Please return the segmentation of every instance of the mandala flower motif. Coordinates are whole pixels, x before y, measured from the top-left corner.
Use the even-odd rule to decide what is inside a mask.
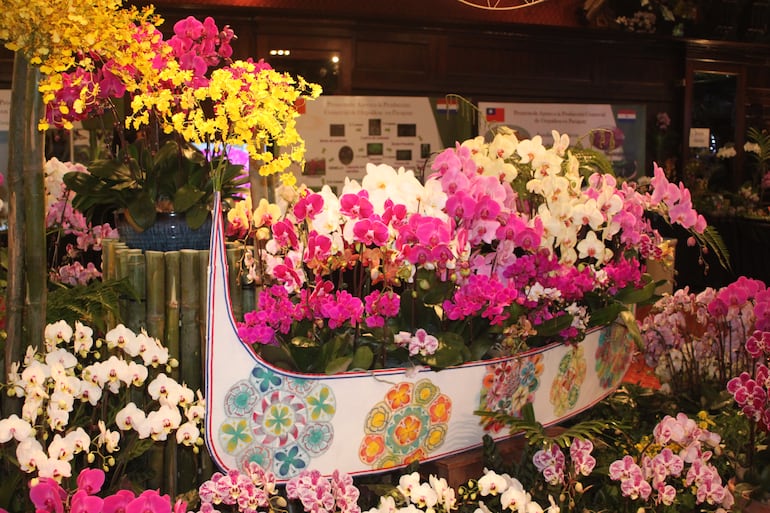
[[[235,417],[247,415],[253,408],[258,398],[256,391],[247,381],[242,381],[235,384],[227,393],[225,399],[225,411],[226,415]]]
[[[269,391],[281,387],[284,381],[282,377],[266,367],[256,366],[252,372],[251,379],[253,382],[259,393],[263,394]]]
[[[310,413],[310,417],[313,421],[330,419],[335,414],[335,409],[334,398],[331,391],[328,387],[321,387],[315,394],[307,396],[307,402]]]
[[[418,446],[422,438],[426,435],[429,418],[422,408],[414,406],[409,406],[394,413],[392,422],[389,426],[388,431],[388,435],[390,439],[396,442],[396,445],[390,448],[395,452],[401,453],[406,452],[410,452]]]
[[[271,470],[280,478],[291,477],[309,465],[312,459],[325,453],[331,446],[334,440],[334,430],[332,421],[337,409],[336,400],[331,389],[317,380],[286,377],[268,368],[256,366],[252,371],[248,380],[236,382],[225,394],[224,409],[226,418],[219,428],[219,440],[225,451],[234,457],[241,469],[245,469],[251,463],[257,463],[263,468]]]
[[[381,433],[386,429],[392,412],[386,403],[379,403],[371,410],[366,420],[366,431],[373,433]]]
[[[228,453],[232,453],[239,449],[240,446],[247,445],[252,442],[252,438],[249,432],[247,421],[234,419],[230,422],[226,422],[221,425],[219,435]]]
[[[440,447],[446,438],[452,407],[452,401],[448,396],[441,394],[439,388],[428,380],[421,380],[414,384],[406,382],[398,383],[386,392],[384,400],[376,404],[368,413],[365,420],[365,435],[359,448],[359,459],[374,468],[386,468],[404,465],[416,460],[425,458],[433,451]]]
[[[596,353],[596,372],[599,377],[600,385],[605,388],[609,388],[620,381],[627,368],[633,355],[631,348],[631,342],[627,336],[627,331],[623,327],[616,325],[612,325],[609,330],[603,330],[600,336],[599,342]]]
[[[396,410],[410,403],[412,399],[412,391],[413,385],[410,383],[404,382],[392,388],[386,395],[386,400],[389,406],[392,410]]]
[[[324,453],[330,447],[333,440],[333,429],[331,425],[326,422],[321,424],[312,424],[305,430],[300,439],[301,445],[306,448],[309,453],[316,456]]]
[[[273,467],[272,451],[267,448],[251,445],[247,450],[242,453],[239,462],[240,468],[248,468],[249,464],[254,463],[258,465],[262,468],[268,469]]]
[[[364,463],[372,465],[376,461],[384,454],[386,449],[384,437],[381,435],[367,435],[362,442],[359,451],[359,457]]]
[[[550,392],[550,401],[554,408],[555,415],[560,416],[573,408],[577,402],[586,374],[586,364],[583,347],[581,346],[576,346],[566,353],[560,363],[558,373],[552,384]]]
[[[525,404],[534,400],[534,395],[540,384],[539,378],[543,371],[542,355],[538,354],[526,358],[506,361],[489,365],[483,381],[479,404],[481,410],[503,412],[516,417],[521,416],[521,410]],[[505,428],[501,423],[489,423],[485,425],[485,429],[494,433],[498,433]]]
[[[432,382],[425,380],[416,383],[414,394],[414,401],[418,404],[429,404],[435,398],[438,393],[438,389]]]
[[[299,448],[301,447],[295,445],[286,450],[278,451],[274,454],[275,462],[275,468],[277,476],[284,477],[294,475],[303,469],[307,467],[307,463],[310,458]]]

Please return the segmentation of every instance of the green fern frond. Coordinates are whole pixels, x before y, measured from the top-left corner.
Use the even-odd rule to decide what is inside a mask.
[[[702,234],[694,234],[700,245],[708,248],[716,257],[721,266],[726,270],[732,272],[730,261],[730,254],[721,236],[716,228],[710,225],[709,224]]]
[[[49,293],[46,312],[47,322],[55,322],[62,319],[73,325],[76,320],[95,328],[100,331],[106,331],[106,320],[111,317],[120,323],[119,299],[127,297],[136,299],[136,294],[127,279],[120,280],[95,281],[85,286],[55,288]]]
[[[615,172],[609,159],[603,152],[590,148],[575,147],[570,150],[572,154],[576,157],[579,163],[579,170],[581,175],[587,177],[596,172],[614,176]]]
[[[522,435],[530,446],[537,447],[555,443],[564,448],[569,446],[575,438],[592,440],[596,438],[609,429],[615,429],[620,426],[613,420],[585,420],[557,432],[547,432],[543,425],[531,418],[525,413],[524,418],[514,417],[506,413],[490,411],[478,411],[474,413],[484,418],[484,424],[503,424],[509,429],[509,433]],[[527,406],[531,409],[531,404]]]

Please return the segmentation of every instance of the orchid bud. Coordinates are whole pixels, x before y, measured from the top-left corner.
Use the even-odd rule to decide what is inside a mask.
[[[583,493],[584,488],[581,482],[577,482],[575,485],[575,491],[578,493]]]
[[[419,281],[419,286],[421,290],[429,290],[430,288],[430,282],[428,281],[429,280],[423,279]]]
[[[91,452],[89,454],[88,452],[87,459],[88,463],[91,464],[95,461],[95,453]]]

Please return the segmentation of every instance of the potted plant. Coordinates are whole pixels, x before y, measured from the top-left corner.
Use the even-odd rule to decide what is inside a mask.
[[[73,123],[108,114],[114,119],[115,141],[112,157],[92,163],[90,174],[67,176],[67,185],[76,192],[75,207],[91,214],[100,206],[122,210],[126,215],[127,222],[142,231],[153,226],[160,212],[172,211],[176,214],[184,214],[192,228],[200,228],[208,217],[215,189],[225,198],[238,192],[247,180],[240,177],[242,167],[235,164],[234,155],[239,150],[262,165],[261,174],[281,172],[294,163],[303,163],[304,143],[296,131],[297,103],[320,95],[320,87],[278,72],[262,61],[231,61],[230,41],[235,35],[226,25],[221,31],[210,17],[202,21],[189,17],[175,24],[173,37],[165,41],[156,29],[158,22],[149,12],[134,13],[131,38],[104,52],[84,55],[64,71],[46,75],[40,83],[46,113],[40,127],[72,127]],[[124,100],[126,116],[121,116],[118,105]],[[129,131],[136,131],[137,141],[129,142]]]
[[[69,172],[64,177],[64,182],[70,190],[74,191],[73,206],[90,217],[99,209],[117,209],[117,226],[130,246],[142,249],[179,249],[183,246],[193,249],[206,249],[210,228],[210,212],[214,193],[212,175],[215,169],[221,168],[224,199],[246,191],[244,185],[249,182],[242,165],[232,163],[226,154],[214,156],[210,161],[199,148],[189,143],[172,137],[155,150],[143,140],[128,144],[115,157],[97,160],[88,166],[88,172]],[[182,233],[189,234],[193,239],[186,243],[180,240]]]

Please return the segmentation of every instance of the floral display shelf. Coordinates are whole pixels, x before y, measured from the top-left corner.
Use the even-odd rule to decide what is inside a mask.
[[[279,481],[286,481],[308,467],[329,475],[336,469],[355,475],[379,472],[408,465],[415,460],[430,461],[480,446],[485,433],[498,440],[512,436],[503,426],[483,426],[476,410],[495,410],[517,415],[525,404],[532,402],[536,419],[548,427],[591,407],[616,389],[630,364],[633,344],[623,328],[613,326],[590,332],[580,344],[553,344],[509,357],[474,362],[438,371],[422,368],[398,368],[326,375],[286,372],[261,359],[250,347],[239,339],[229,300],[223,217],[218,207],[214,214],[210,252],[205,373],[207,410],[206,423],[206,442],[213,460],[222,470],[241,468],[252,461],[274,471]]]

